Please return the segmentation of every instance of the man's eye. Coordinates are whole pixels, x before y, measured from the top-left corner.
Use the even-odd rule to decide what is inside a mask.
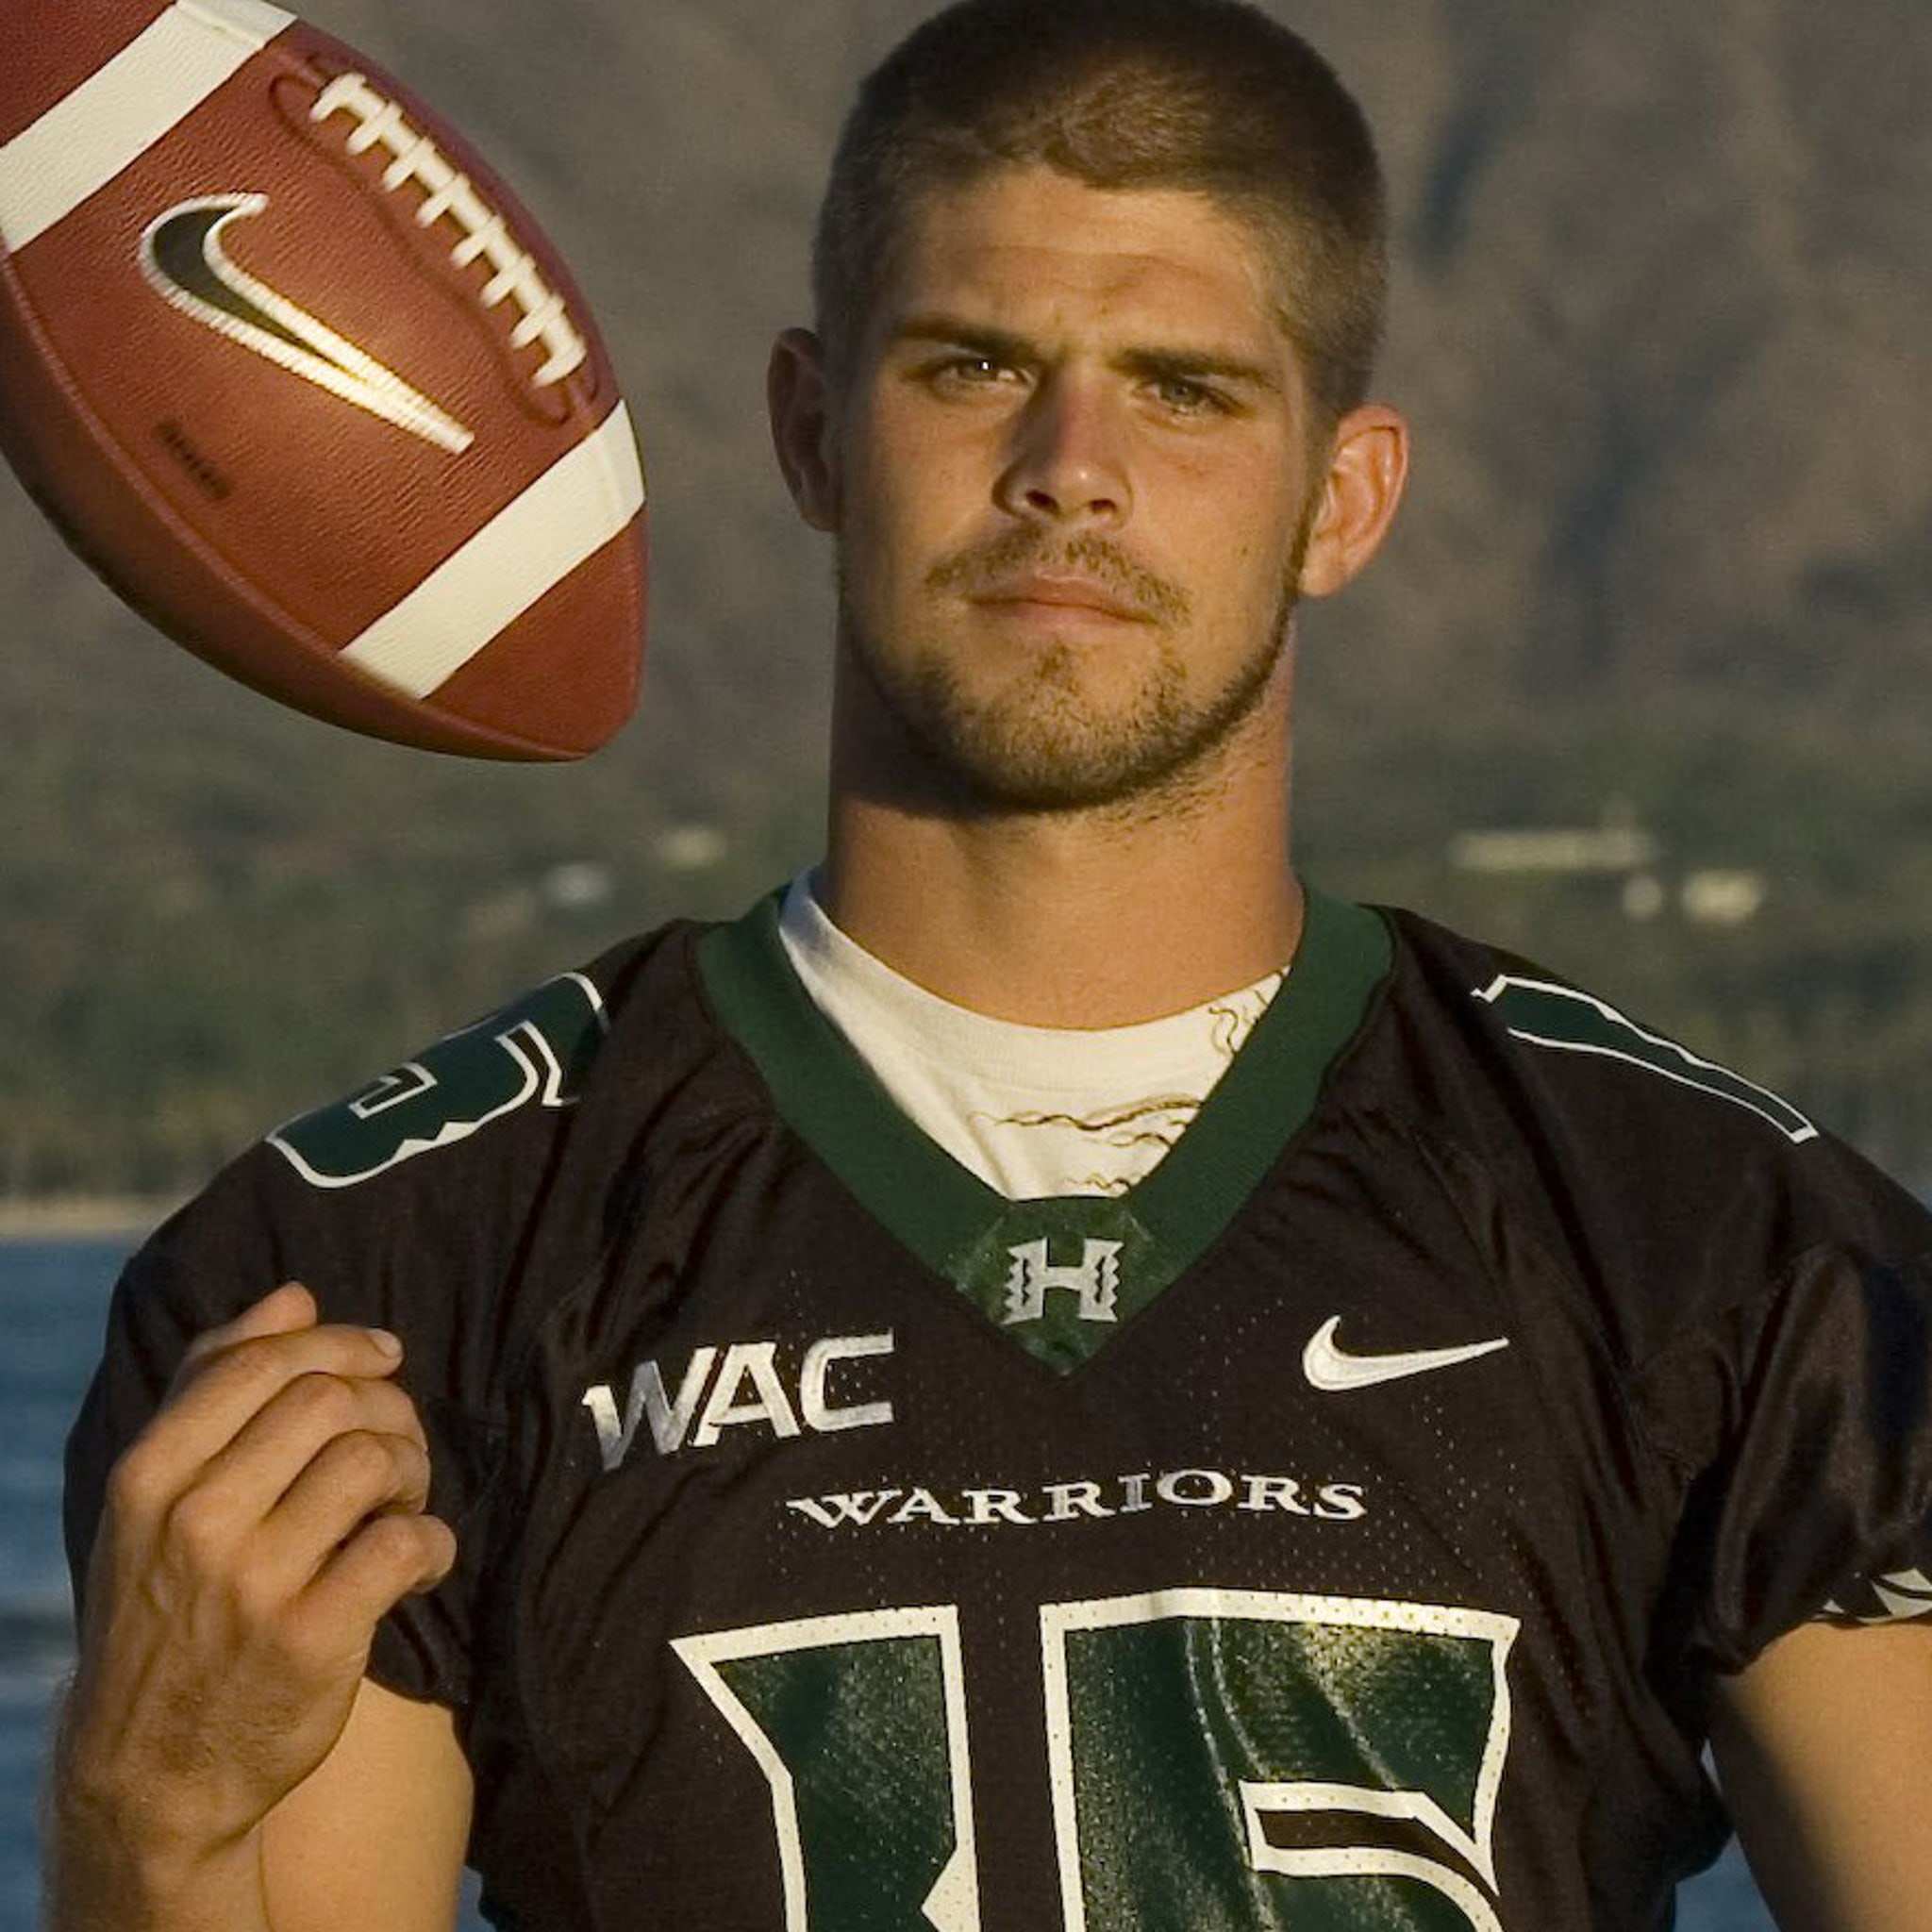
[[[1177,416],[1224,414],[1229,407],[1226,399],[1216,390],[1198,380],[1181,377],[1160,379],[1152,385],[1153,397],[1165,408]]]
[[[1018,379],[1016,371],[992,357],[974,354],[963,354],[947,358],[928,368],[928,377],[939,386],[968,390],[994,387]]]

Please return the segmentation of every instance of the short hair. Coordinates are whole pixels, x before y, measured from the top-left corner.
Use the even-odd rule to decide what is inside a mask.
[[[813,252],[818,326],[836,367],[853,354],[923,196],[967,184],[1008,166],[1043,164],[1097,189],[1195,191],[1258,230],[1279,260],[1283,320],[1302,359],[1324,431],[1365,398],[1381,337],[1387,295],[1387,200],[1373,136],[1361,108],[1324,59],[1298,36],[1241,0],[958,0],[910,34],[864,82],[836,150]]]

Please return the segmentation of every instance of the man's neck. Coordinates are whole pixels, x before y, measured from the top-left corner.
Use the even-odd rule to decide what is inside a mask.
[[[1129,1024],[1177,1012],[1254,982],[1288,962],[1299,939],[1304,905],[1290,866],[1285,804],[1264,812],[1233,809],[1228,803],[1131,822],[1101,813],[958,819],[919,815],[864,797],[835,796],[830,854],[818,882],[821,901],[837,925],[896,971],[942,997],[991,1016],[1033,1025],[1087,1028]]]

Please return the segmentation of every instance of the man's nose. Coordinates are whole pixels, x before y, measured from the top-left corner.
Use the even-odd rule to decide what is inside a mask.
[[[1132,509],[1132,495],[1127,451],[1128,425],[1119,418],[1119,404],[1098,384],[1058,373],[1049,377],[1029,400],[1016,425],[1012,460],[1002,476],[996,492],[1001,508],[1012,515],[1058,525],[1124,523]]]

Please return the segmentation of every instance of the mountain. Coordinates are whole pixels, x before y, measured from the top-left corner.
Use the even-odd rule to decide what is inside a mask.
[[[1419,469],[1391,552],[1345,600],[1308,612],[1304,650],[1297,836],[1331,887],[1409,901],[1521,946],[1796,1097],[1916,1176],[1932,1171],[1932,1018],[1919,996],[1932,924],[1932,763],[1919,722],[1932,702],[1932,25],[1915,0],[1724,0],[1664,10],[1646,0],[1489,0],[1479,17],[1447,0],[1312,0],[1275,9],[1332,55],[1379,126],[1395,192],[1398,291],[1382,389],[1415,420]],[[924,8],[868,0],[546,0],[545,6],[316,0],[317,22],[414,81],[491,154],[570,257],[604,323],[642,428],[653,488],[654,622],[641,717],[597,759],[562,771],[468,765],[366,743],[276,711],[155,639],[101,591],[0,477],[0,1194],[182,1186],[283,1111],[355,1079],[538,975],[670,910],[726,911],[815,846],[830,562],[791,515],[763,446],[762,366],[772,333],[805,315],[807,235],[825,159],[854,79]],[[1504,848],[1467,834],[1609,826],[1599,844]]]

